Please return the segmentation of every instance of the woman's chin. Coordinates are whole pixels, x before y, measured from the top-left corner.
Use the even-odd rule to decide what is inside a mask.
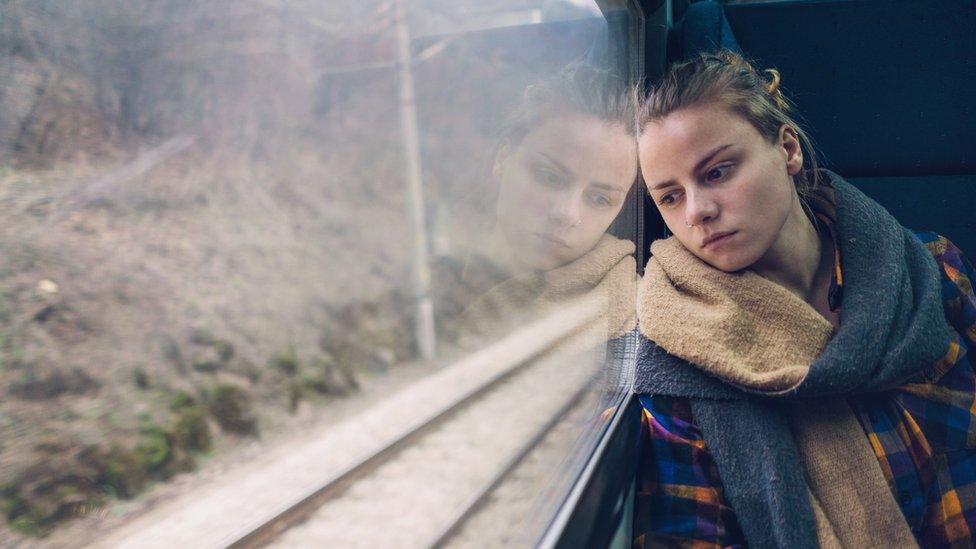
[[[523,265],[533,270],[542,271],[547,271],[555,269],[566,264],[567,263],[553,256],[546,256],[534,255],[532,256],[524,257],[522,260]]]
[[[567,254],[559,253],[556,246],[545,243],[538,245],[531,245],[535,243],[532,239],[527,239],[524,242],[520,242],[517,246],[513,244],[515,248],[515,256],[518,263],[527,268],[540,271],[547,271],[555,269],[570,263],[574,258],[566,256],[572,254]]]
[[[697,256],[703,261],[715,268],[729,273],[736,272],[746,269],[754,263],[754,261],[744,257],[740,254],[725,253],[709,254],[704,254],[698,253]]]

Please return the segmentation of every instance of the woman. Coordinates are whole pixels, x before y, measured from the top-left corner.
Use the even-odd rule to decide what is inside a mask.
[[[646,98],[639,116],[639,161],[649,192],[673,237],[656,241],[638,295],[639,351],[637,384],[645,420],[635,517],[635,546],[882,547],[971,545],[976,522],[976,376],[965,349],[976,340],[976,304],[969,278],[970,268],[954,245],[936,234],[912,234],[881,207],[831,172],[819,171],[808,138],[792,118],[775,70],[760,72],[736,54],[719,51],[676,66]]]
[[[601,344],[633,328],[636,273],[632,242],[606,234],[608,229],[620,212],[638,175],[633,103],[626,94],[616,94],[607,72],[580,65],[528,88],[506,125],[494,158],[492,174],[498,189],[494,225],[465,268],[467,281],[485,273],[494,273],[465,313],[465,330],[484,338],[495,338],[569,300],[585,295],[600,294],[607,324],[590,344]]]

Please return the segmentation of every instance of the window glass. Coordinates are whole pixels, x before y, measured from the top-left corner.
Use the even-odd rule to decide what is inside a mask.
[[[213,1],[96,0],[81,3],[0,0],[0,342],[0,543],[177,543],[227,545],[353,469],[356,476],[321,497],[305,521],[270,541],[284,545],[373,545],[391,540],[455,545],[532,544],[545,529],[630,385],[636,284],[637,171],[626,12],[605,12],[588,0]]]

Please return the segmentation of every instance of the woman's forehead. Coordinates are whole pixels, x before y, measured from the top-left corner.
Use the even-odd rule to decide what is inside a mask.
[[[622,125],[609,122],[594,116],[577,114],[554,117],[542,123],[527,134],[519,150],[524,156],[545,160],[555,164],[581,178],[595,178],[629,186],[636,174],[636,140]]]
[[[659,120],[649,122],[644,127],[639,140],[640,163],[645,174],[674,170],[685,171],[690,167],[694,167],[707,153],[725,145],[744,146],[761,140],[759,133],[742,117],[721,106],[681,108]]]

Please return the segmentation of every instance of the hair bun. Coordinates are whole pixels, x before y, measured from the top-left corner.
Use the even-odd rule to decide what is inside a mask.
[[[780,108],[786,109],[788,105],[782,92],[780,89],[781,80],[781,76],[778,70],[774,69],[765,69],[764,72],[770,75],[770,80],[765,89]]]

